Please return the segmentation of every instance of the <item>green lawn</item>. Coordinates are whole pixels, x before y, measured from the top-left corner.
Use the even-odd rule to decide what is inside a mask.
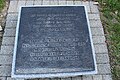
[[[5,0],[0,0],[0,12],[2,10],[5,4]]]
[[[113,80],[120,80],[120,0],[98,0],[99,4],[100,2],[101,19],[104,27],[107,40],[107,42],[106,40],[108,46],[110,59],[111,63],[110,61],[112,72],[112,74]]]

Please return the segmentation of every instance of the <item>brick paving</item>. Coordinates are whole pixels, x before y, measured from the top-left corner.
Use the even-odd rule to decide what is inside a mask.
[[[88,13],[89,23],[90,21],[90,26],[92,34],[93,42],[95,50],[96,58],[97,62],[98,74],[94,75],[87,75],[75,77],[64,78],[60,78],[44,79],[33,79],[36,80],[112,80],[111,76],[111,72],[110,68],[108,52],[107,47],[105,42],[105,38],[103,28],[100,20],[99,11],[96,5],[93,4],[95,3],[91,1],[89,2],[87,1],[85,2],[77,0],[11,0],[10,3],[9,7],[8,12],[6,23],[5,31],[2,43],[0,55],[0,80],[16,80],[11,78],[11,67],[13,51],[14,42],[16,26],[17,22],[17,18],[19,9],[19,6],[24,6],[31,5],[35,6],[36,5],[86,5]],[[20,80],[25,80],[23,79],[17,79]]]

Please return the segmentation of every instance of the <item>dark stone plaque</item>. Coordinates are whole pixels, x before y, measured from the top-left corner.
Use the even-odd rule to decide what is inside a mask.
[[[41,6],[39,7],[21,7],[16,34],[16,38],[15,45],[12,70],[12,76],[18,78],[16,77],[23,78],[30,78],[43,77],[41,78],[48,77],[58,77],[75,76],[79,75],[92,74],[96,73],[96,66],[94,53],[92,39],[91,41],[90,28],[88,22],[88,17],[87,19],[86,11],[84,6]]]

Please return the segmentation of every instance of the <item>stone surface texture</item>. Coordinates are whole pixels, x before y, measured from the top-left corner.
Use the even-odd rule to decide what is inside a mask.
[[[111,72],[110,68],[108,52],[107,47],[105,41],[104,33],[103,28],[101,23],[99,14],[98,7],[96,4],[95,6],[93,1],[89,1],[73,0],[10,0],[10,6],[9,4],[8,14],[6,22],[5,32],[4,35],[0,52],[0,80],[18,80],[16,79],[11,78],[11,65],[12,61],[13,49],[14,43],[15,33],[17,18],[18,13],[20,5],[21,6],[25,6],[29,5],[33,6],[47,5],[85,5],[87,9],[88,13],[88,16],[90,24],[92,35],[94,45],[96,56],[98,72],[98,74],[94,75],[86,75],[74,77],[65,78],[61,78],[39,79],[31,79],[34,80],[112,80],[111,76]],[[20,80],[25,80],[23,79],[17,79]]]

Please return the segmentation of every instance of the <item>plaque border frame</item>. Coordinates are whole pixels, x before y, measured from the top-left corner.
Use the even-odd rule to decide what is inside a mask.
[[[97,67],[95,55],[95,50],[93,44],[92,36],[90,26],[88,15],[87,9],[85,5],[36,5],[34,6],[31,5],[27,6],[20,6],[19,9],[18,17],[17,21],[16,32],[14,46],[13,57],[12,64],[12,68],[11,77],[14,78],[20,78],[24,79],[35,78],[52,78],[59,77],[61,78],[64,77],[62,78],[67,77],[73,77],[81,75],[84,75],[97,74],[98,70],[97,72]],[[89,34],[90,40],[91,42],[92,52],[94,63],[95,70],[94,71],[82,72],[78,72],[64,73],[56,73],[48,74],[50,73],[46,74],[30,74],[24,75],[26,74],[16,75],[15,72],[15,66],[16,56],[17,52],[16,54],[17,48],[18,36],[19,32],[19,28],[21,13],[21,11],[23,7],[52,7],[53,6],[57,6],[55,7],[64,6],[62,7],[67,6],[83,6],[85,11],[87,21]]]

